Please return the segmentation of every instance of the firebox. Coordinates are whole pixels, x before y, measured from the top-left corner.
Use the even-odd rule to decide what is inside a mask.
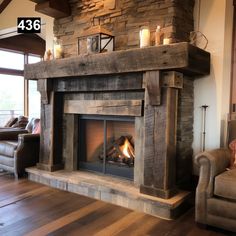
[[[78,157],[78,169],[83,169],[121,177],[130,179],[134,178],[135,150],[135,123],[133,117],[102,116],[84,115],[79,115],[79,134]]]

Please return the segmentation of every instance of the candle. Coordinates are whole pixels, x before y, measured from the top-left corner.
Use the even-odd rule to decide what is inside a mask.
[[[157,46],[161,44],[161,29],[159,25],[158,25],[156,29],[155,36],[155,46]]]
[[[55,59],[59,59],[62,58],[62,49],[61,45],[57,44],[59,45],[54,45],[54,57]]]
[[[150,46],[150,31],[148,27],[142,27],[140,30],[140,48]]]
[[[54,59],[59,59],[63,57],[63,49],[61,45],[61,40],[60,40],[56,38],[54,38],[54,42],[52,43],[54,43],[53,48],[53,55]]]
[[[170,38],[164,38],[163,40],[163,44],[166,45],[170,44]]]

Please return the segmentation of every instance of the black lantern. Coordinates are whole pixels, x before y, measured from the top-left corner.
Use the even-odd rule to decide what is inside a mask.
[[[79,54],[88,53],[99,53],[111,51],[114,51],[114,37],[112,33],[99,25],[100,26],[94,26],[87,30],[83,32],[83,33],[79,38],[78,44],[79,48]]]

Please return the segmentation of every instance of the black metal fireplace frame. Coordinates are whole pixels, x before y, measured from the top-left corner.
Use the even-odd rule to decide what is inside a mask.
[[[89,171],[98,172],[105,175],[110,175],[118,177],[120,177],[133,180],[134,178],[134,167],[127,167],[123,166],[121,167],[107,163],[106,161],[107,139],[107,122],[110,121],[132,122],[133,122],[135,126],[135,117],[120,116],[120,117],[116,116],[98,115],[79,115],[79,127],[78,125],[79,131],[79,135],[78,156],[78,164],[77,168],[83,170]],[[84,154],[81,151],[81,141],[79,140],[83,140],[83,132],[81,132],[81,120],[96,120],[103,121],[103,151],[104,155],[102,164],[96,163],[89,163],[81,161],[82,158],[79,156]],[[106,167],[109,166],[109,168]]]

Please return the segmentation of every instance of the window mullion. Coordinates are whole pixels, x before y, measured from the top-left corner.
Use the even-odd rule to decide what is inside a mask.
[[[24,80],[24,114],[25,116],[29,116],[29,85],[28,80]],[[28,64],[28,54],[24,54],[24,64]]]

